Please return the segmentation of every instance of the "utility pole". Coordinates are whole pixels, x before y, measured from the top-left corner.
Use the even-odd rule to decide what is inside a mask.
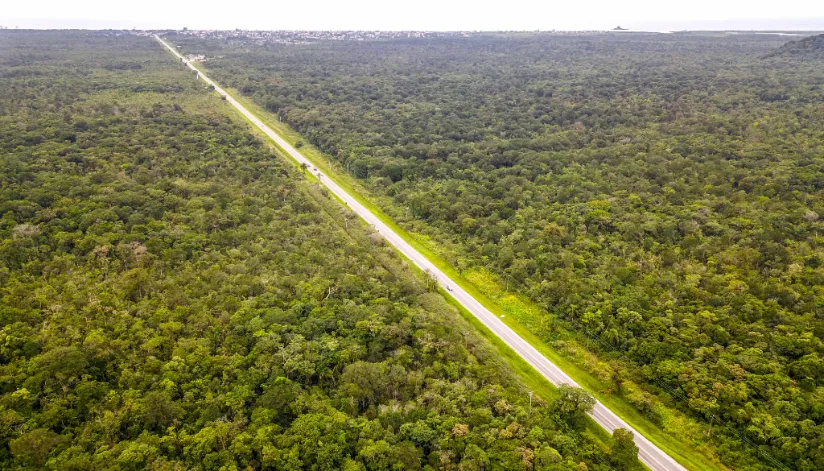
[[[533,391],[529,391],[528,393],[529,397],[529,406],[528,419],[531,419],[532,403],[533,395]]]
[[[713,423],[716,417],[716,415],[714,414],[712,414],[711,419],[709,426],[709,428],[706,435],[709,437],[711,436]]]

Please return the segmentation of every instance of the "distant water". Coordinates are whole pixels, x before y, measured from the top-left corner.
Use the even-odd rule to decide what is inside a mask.
[[[629,25],[630,29],[649,31],[663,32],[678,31],[699,31],[740,32],[758,32],[762,34],[792,35],[791,31],[824,31],[824,18],[798,18],[794,19],[762,19],[718,21],[650,22],[644,22]]]
[[[756,32],[755,34],[777,35],[782,36],[802,36],[802,34],[797,33],[793,33],[773,32]]]
[[[624,29],[622,30],[609,30],[609,32],[620,33],[651,33],[668,34],[672,34],[674,31],[666,30],[655,30],[645,29],[641,30],[629,29]]]
[[[805,34],[801,33],[774,32],[754,31],[725,31],[725,34],[731,35],[748,34],[766,35],[789,36],[805,36]]]

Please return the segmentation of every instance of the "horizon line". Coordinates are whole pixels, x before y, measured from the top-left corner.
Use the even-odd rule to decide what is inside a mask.
[[[106,31],[169,32],[273,32],[363,32],[398,33],[403,32],[426,33],[512,33],[585,32],[653,33],[710,32],[806,32],[810,33],[824,32],[824,26],[820,29],[795,29],[789,28],[767,29],[704,28],[663,30],[624,28],[619,25],[622,29],[611,28],[573,29],[561,29],[557,28],[545,29],[397,29],[272,29],[246,28],[139,28],[135,27],[129,28],[107,27],[98,28],[82,27],[11,27],[4,25],[0,25],[0,31]]]

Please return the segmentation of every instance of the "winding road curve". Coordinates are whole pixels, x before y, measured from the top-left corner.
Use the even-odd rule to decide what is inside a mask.
[[[374,226],[386,240],[421,269],[430,273],[443,286],[447,288],[447,292],[535,369],[556,386],[564,384],[579,387],[577,383],[481,304],[382,222],[371,212],[330,179],[292,146],[267,126],[258,118],[180,55],[176,49],[161,39],[157,34],[153,36],[189,68],[198,73],[198,78],[209,84],[240,112],[275,142],[278,146],[299,163],[306,164],[308,169],[332,192],[369,224]],[[590,415],[598,424],[611,433],[618,428],[624,428],[633,432],[639,451],[639,459],[653,471],[687,471],[684,467],[634,429],[600,402],[596,402]]]

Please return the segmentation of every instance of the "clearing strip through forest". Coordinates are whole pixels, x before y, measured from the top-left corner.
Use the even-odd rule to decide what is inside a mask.
[[[244,116],[275,142],[277,146],[300,164],[305,165],[328,189],[354,212],[377,230],[382,237],[422,270],[432,276],[446,291],[452,297],[471,313],[521,357],[555,386],[566,385],[580,387],[576,382],[462,288],[425,257],[385,224],[374,214],[312,164],[311,162],[246,108],[179,54],[177,50],[155,34],[155,39],[168,49],[179,61],[198,74],[198,78],[210,85]],[[633,432],[635,441],[639,449],[639,459],[653,471],[686,471],[685,467],[681,465],[665,452],[650,441],[600,402],[596,401],[590,416],[601,426],[611,433],[618,428],[624,428]]]

